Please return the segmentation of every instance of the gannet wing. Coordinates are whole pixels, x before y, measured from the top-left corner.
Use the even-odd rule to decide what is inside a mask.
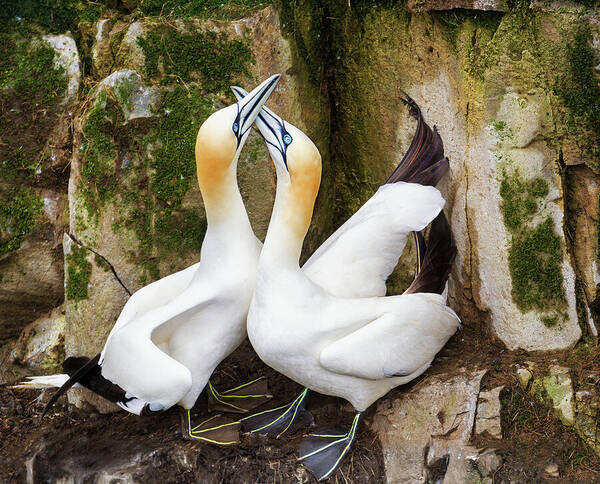
[[[385,282],[395,267],[404,248],[410,232],[424,229],[441,211],[445,202],[437,188],[411,183],[397,182],[384,185],[343,225],[318,248],[303,267],[304,273],[314,282],[332,294],[339,297],[358,297],[383,296],[386,292]]]
[[[198,298],[198,294],[206,292],[192,286],[167,304],[147,312],[132,320],[115,332],[105,346],[104,359],[101,365],[103,377],[144,401],[151,402],[167,398],[171,400],[177,395],[176,401],[183,397],[190,389],[192,382],[190,370],[157,345],[153,337],[158,332],[163,332],[163,339],[176,328],[177,323],[189,320],[213,301],[213,297]]]
[[[197,263],[187,268],[169,275],[145,286],[134,293],[128,300],[122,310],[105,343],[105,348],[112,336],[123,327],[131,321],[150,311],[167,304],[181,294],[189,286],[192,279],[197,270],[200,263]],[[100,363],[103,362],[105,350],[103,348],[100,359]]]
[[[460,322],[458,316],[444,304],[443,296],[436,294],[414,294],[393,297],[399,298],[399,305],[391,312],[385,313],[370,323],[323,348],[319,356],[320,364],[326,369],[336,373],[374,380],[399,376],[409,376],[430,363],[434,357],[456,330]]]

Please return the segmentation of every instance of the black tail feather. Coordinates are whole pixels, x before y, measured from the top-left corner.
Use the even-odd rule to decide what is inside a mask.
[[[441,294],[444,290],[457,249],[453,242],[451,231],[443,210],[432,222],[426,249],[421,267],[419,273],[413,282],[405,292],[405,294],[416,293],[420,292]]]
[[[422,231],[417,231],[412,233],[414,238],[416,251],[416,262],[415,273],[414,277],[416,278],[421,271],[424,257],[427,247]]]
[[[73,367],[76,359],[67,358],[63,364],[63,369],[71,376],[55,393],[45,407],[41,415],[42,419],[58,399],[61,396],[69,390],[74,385],[80,381],[98,366],[97,364],[100,358],[100,352],[94,358],[90,359],[75,371]],[[84,358],[77,358],[78,361],[82,361]]]
[[[101,368],[98,364],[100,357],[100,353],[91,359],[84,357],[68,357],[63,363],[63,369],[70,377],[55,393],[45,407],[42,413],[42,417],[47,413],[60,396],[67,392],[71,387],[77,383],[100,396],[114,403],[121,402],[127,403],[131,398],[126,397],[126,393],[122,388],[106,379],[101,374]]]
[[[393,183],[401,181],[435,186],[449,169],[448,160],[444,158],[444,149],[442,140],[436,129],[431,129],[424,120],[420,108],[414,100],[404,92],[406,99],[402,100],[408,107],[410,113],[418,122],[416,131],[408,150],[399,164],[389,177],[385,184]]]

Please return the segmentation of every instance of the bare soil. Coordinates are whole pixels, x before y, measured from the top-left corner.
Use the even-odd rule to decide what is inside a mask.
[[[43,421],[38,417],[52,391],[16,390],[0,385],[0,482],[15,483],[26,482],[26,462],[36,456],[29,468],[35,482],[47,482],[76,473],[83,482],[93,482],[103,471],[132,463],[136,470],[134,476],[141,482],[189,483],[195,482],[218,483],[310,483],[316,481],[296,460],[299,441],[307,429],[297,429],[295,433],[281,439],[248,436],[244,435],[239,446],[218,447],[181,438],[179,408],[174,408],[157,416],[139,417],[121,412],[109,415],[91,414],[68,405],[63,398]],[[518,386],[514,365],[533,360],[541,371],[552,363],[570,366],[576,392],[579,379],[591,368],[596,368],[600,352],[595,344],[563,353],[536,355],[508,351],[481,327],[463,326],[439,355],[432,367],[422,378],[432,373],[452,373],[459,367],[488,370],[482,384],[483,389],[504,385],[502,422],[504,438],[500,441],[478,437],[472,442],[479,448],[491,447],[498,450],[504,462],[493,478],[493,483],[600,483],[600,459],[568,428],[562,425],[551,411]],[[262,374],[268,378],[270,390],[274,397],[264,408],[270,408],[290,401],[301,390],[299,386],[265,366],[246,343],[219,367],[213,380],[217,388],[226,389]],[[329,483],[386,483],[381,446],[376,435],[369,430],[375,405],[367,414],[351,452]],[[312,394],[308,406],[317,427],[348,426],[352,419],[352,409],[343,400]],[[207,412],[205,399],[202,395],[193,412],[194,421],[203,420]],[[543,471],[551,461],[559,466],[560,478],[552,478]],[[419,380],[392,391],[386,398],[402,398],[402,394]]]

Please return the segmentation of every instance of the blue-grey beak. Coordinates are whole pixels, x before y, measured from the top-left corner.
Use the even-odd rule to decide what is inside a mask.
[[[265,102],[273,91],[280,78],[279,73],[270,77],[249,93],[244,91],[244,95],[238,98],[238,102],[236,105],[238,109],[237,115],[232,126],[232,129],[235,135],[239,147],[254,122]]]
[[[273,160],[282,162],[287,170],[287,158],[286,156],[287,148],[293,141],[291,136],[287,131],[285,121],[268,108],[262,105],[262,109],[256,118],[255,123],[266,143]],[[248,96],[247,91],[240,87],[236,86],[230,86],[238,100],[243,99]]]

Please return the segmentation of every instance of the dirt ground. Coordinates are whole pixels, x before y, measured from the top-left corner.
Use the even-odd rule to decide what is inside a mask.
[[[287,438],[277,439],[243,436],[240,444],[232,447],[219,447],[181,439],[179,408],[174,408],[160,415],[143,418],[121,412],[109,415],[90,414],[67,405],[63,397],[47,417],[40,421],[39,415],[51,392],[16,390],[0,386],[0,482],[13,483],[25,482],[27,477],[26,461],[37,455],[29,471],[35,482],[52,482],[76,470],[83,482],[109,468],[130,463],[142,471],[134,475],[141,482],[189,483],[195,482],[218,483],[306,483],[317,482],[296,461],[296,450],[305,429],[299,429]],[[493,478],[493,483],[600,483],[600,459],[568,428],[564,427],[548,409],[518,387],[513,364],[526,360],[535,361],[540,367],[555,362],[571,365],[575,386],[577,375],[587,366],[597,364],[598,350],[595,346],[581,358],[573,359],[573,352],[535,357],[517,352],[510,352],[478,328],[463,327],[440,354],[427,374],[451,372],[459,366],[489,369],[482,385],[484,389],[504,385],[502,419],[504,439],[500,441],[478,438],[473,443],[478,447],[496,448],[505,461]],[[263,365],[246,344],[219,367],[213,379],[217,388],[228,388],[241,381],[249,381],[258,374],[266,375],[274,398],[267,406],[287,403],[301,388]],[[386,483],[381,445],[369,428],[374,407],[367,414],[350,454],[329,483]],[[318,427],[348,424],[352,418],[351,408],[342,400],[313,394],[307,405]],[[561,478],[549,478],[542,470],[552,461],[559,465]],[[193,413],[194,422],[206,415],[206,401],[202,395]],[[394,390],[389,397],[398,398],[415,383]]]
[[[38,418],[52,391],[45,392],[40,396],[40,390],[16,390],[0,385],[0,482],[21,483],[26,481],[26,462],[38,451],[32,471],[34,482],[51,482],[76,470],[82,477],[94,475],[116,464],[134,461],[139,454],[143,457],[137,466],[145,472],[136,476],[141,482],[188,483],[260,483],[316,482],[307,471],[296,463],[296,450],[305,429],[299,429],[290,436],[279,440],[243,435],[240,445],[223,447],[181,439],[179,407],[156,416],[140,417],[122,412],[107,415],[89,414],[67,405],[64,396],[44,420]],[[225,389],[240,381],[249,381],[253,377],[247,369],[260,370],[269,380],[269,388],[274,397],[265,407],[286,403],[301,391],[301,387],[266,368],[246,346],[234,354],[220,367],[214,379],[216,386]],[[348,457],[330,483],[374,483],[385,482],[381,449],[376,437],[363,425]],[[351,422],[353,414],[342,400],[314,395],[307,406],[319,427]],[[201,420],[206,413],[206,399],[202,395],[192,414],[193,421]]]

